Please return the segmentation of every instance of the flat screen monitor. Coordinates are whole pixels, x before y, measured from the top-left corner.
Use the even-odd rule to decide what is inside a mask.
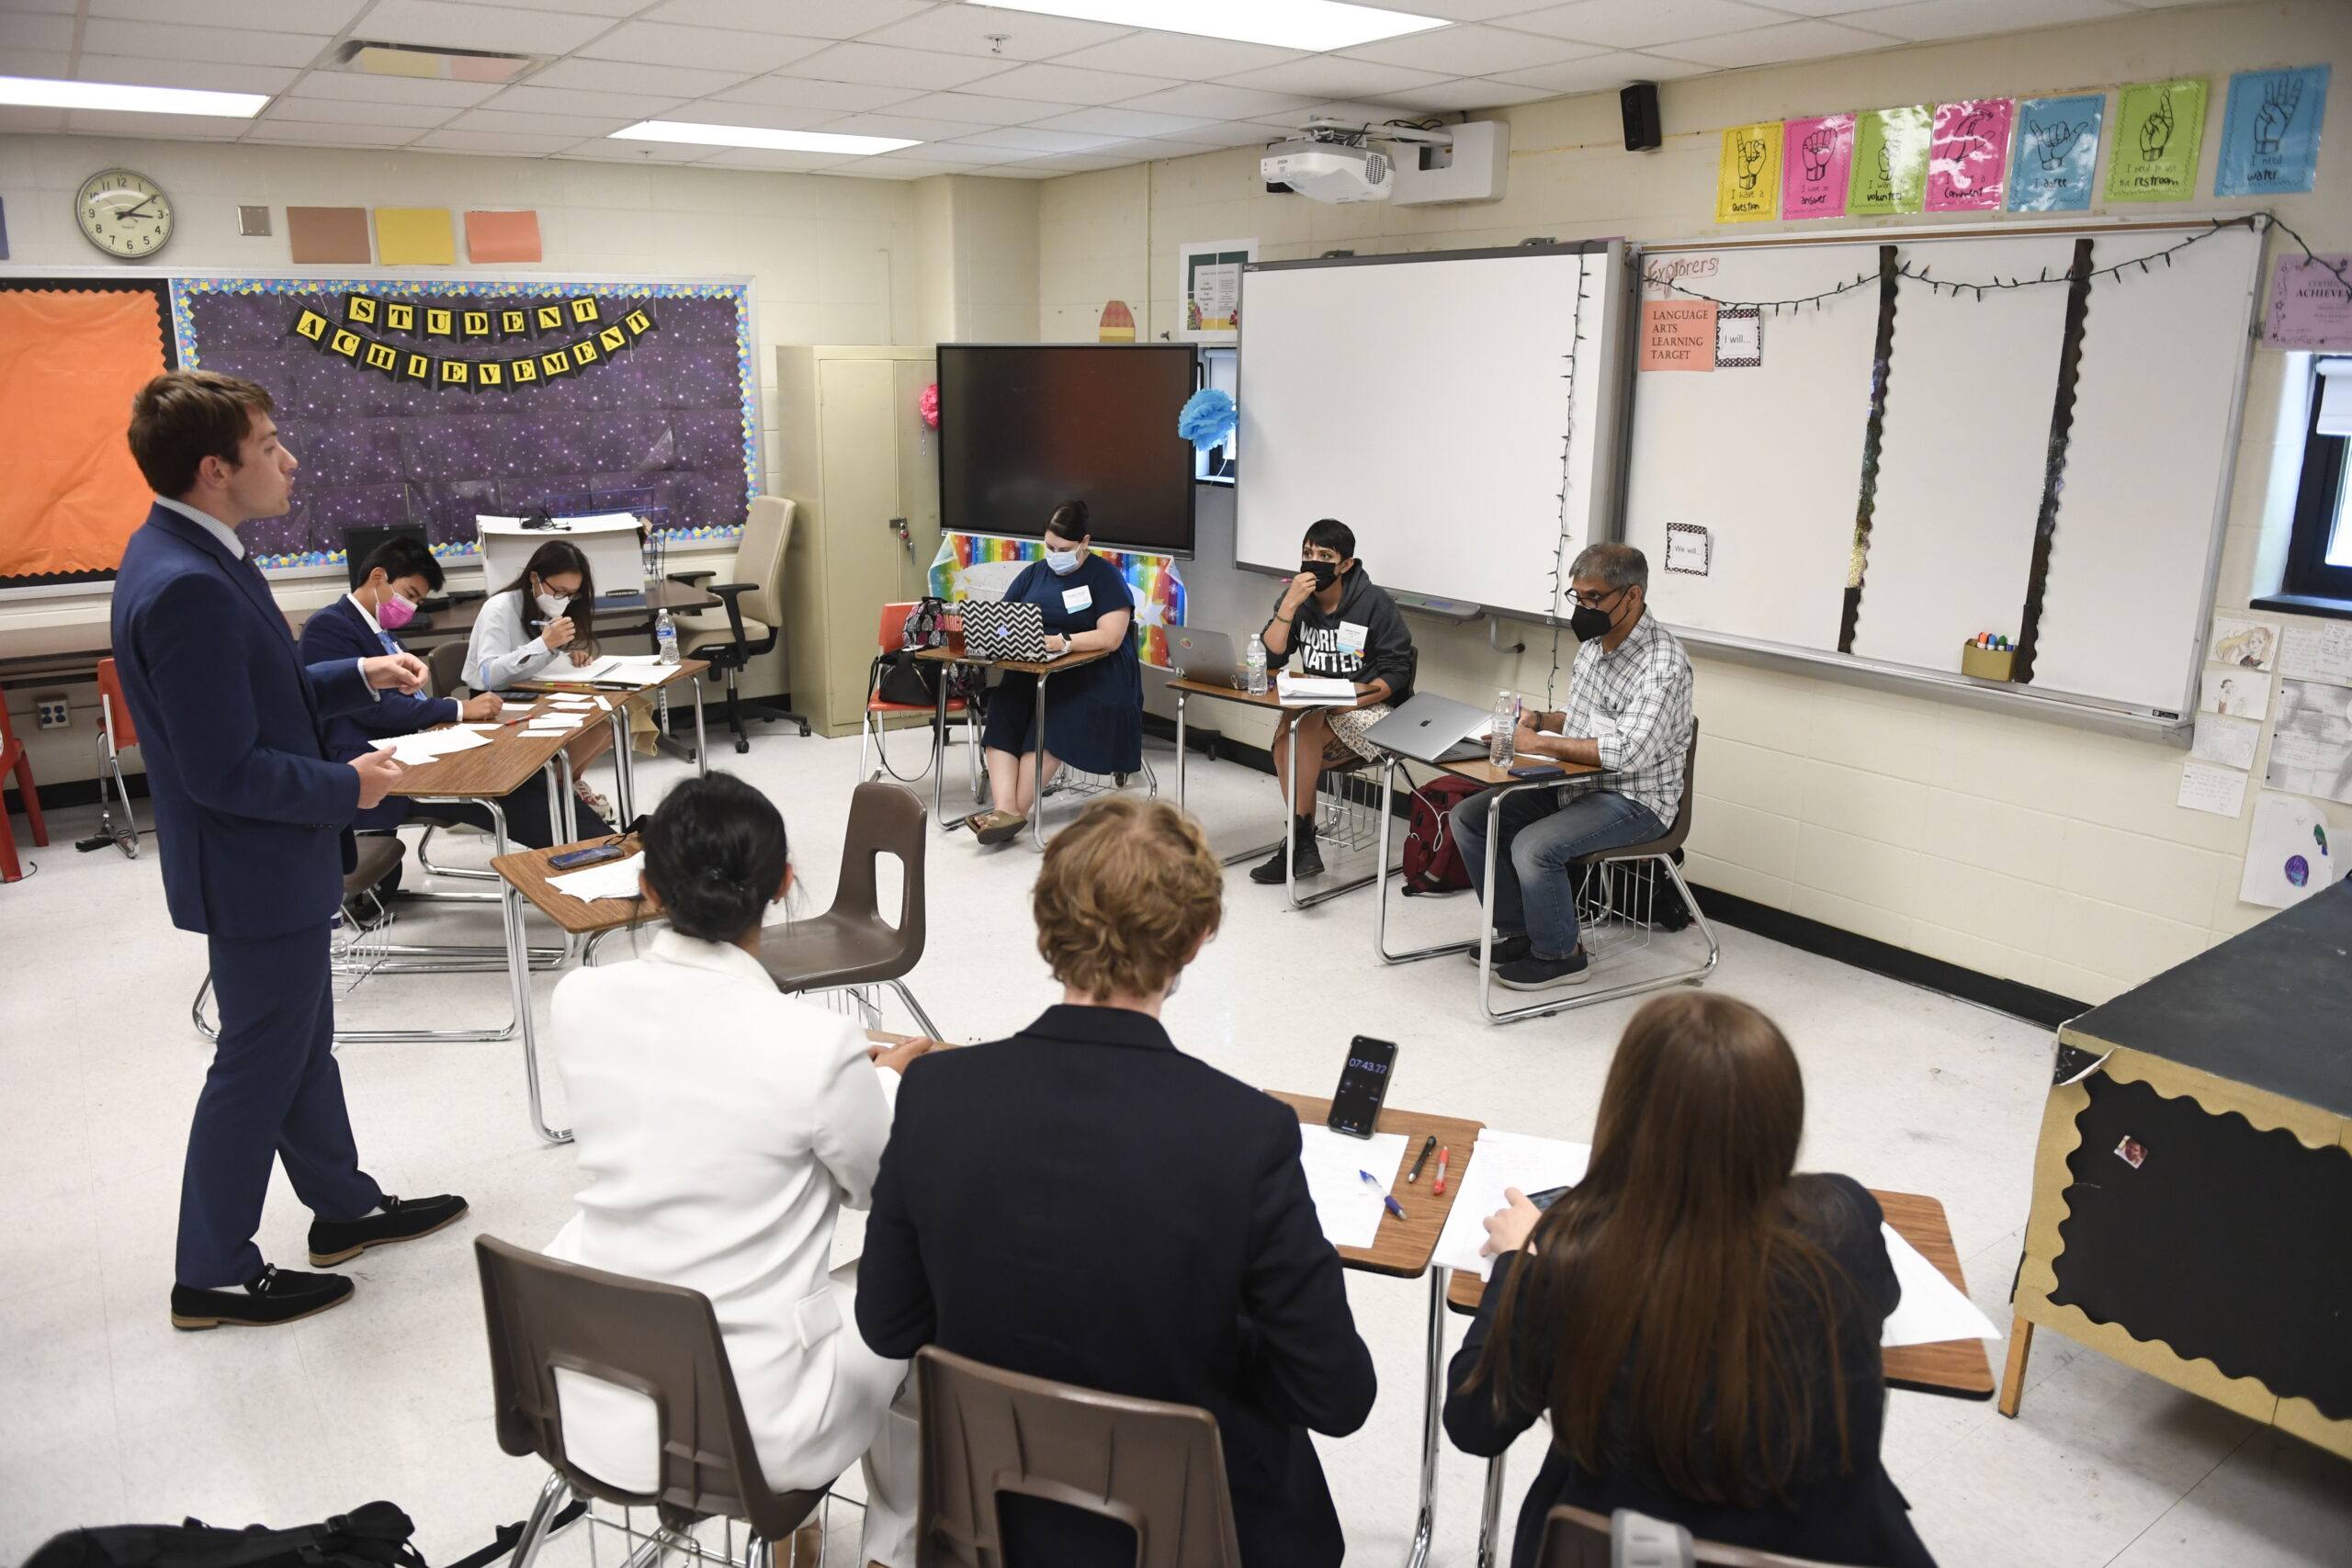
[[[1075,498],[1088,503],[1093,540],[1105,547],[1190,557],[1194,546],[1194,451],[1176,431],[1179,413],[1197,384],[1196,349],[1191,344],[942,344],[938,348],[942,527],[952,532],[1036,538],[1056,504]]]
[[[351,586],[357,587],[363,580],[362,568],[369,556],[389,539],[397,536],[412,537],[420,545],[427,545],[426,529],[423,524],[400,524],[388,525],[358,525],[345,527],[343,532],[347,570]]]

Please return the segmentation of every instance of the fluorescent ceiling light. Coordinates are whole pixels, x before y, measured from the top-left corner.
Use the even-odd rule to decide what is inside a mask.
[[[1446,26],[1446,19],[1332,0],[970,0],[970,4],[1159,30],[1257,43],[1317,52],[1336,50]]]
[[[250,118],[269,102],[267,95],[9,76],[0,78],[0,105]]]
[[[669,120],[646,120],[609,134],[611,139],[638,140],[849,155],[870,155],[922,144],[913,140]]]

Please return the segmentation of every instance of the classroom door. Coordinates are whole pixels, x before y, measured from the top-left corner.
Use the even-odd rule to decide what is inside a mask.
[[[887,359],[826,359],[819,364],[820,437],[829,591],[842,629],[830,668],[830,705],[835,714],[855,714],[863,708],[879,605],[906,598],[906,548],[891,520],[904,514],[900,495],[899,431],[902,423],[894,405],[894,365]]]

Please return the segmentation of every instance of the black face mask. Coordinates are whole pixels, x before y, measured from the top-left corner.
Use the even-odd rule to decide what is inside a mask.
[[[1589,642],[1606,637],[1613,628],[1613,615],[1610,610],[1578,604],[1572,613],[1569,623],[1570,632],[1581,642]]]
[[[1317,592],[1328,590],[1340,576],[1340,564],[1326,560],[1302,558],[1300,565],[1301,571],[1310,573],[1314,576]]]

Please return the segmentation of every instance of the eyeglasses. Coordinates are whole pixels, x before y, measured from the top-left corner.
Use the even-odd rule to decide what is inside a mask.
[[[1606,607],[1606,602],[1621,597],[1627,591],[1626,587],[1590,592],[1571,590],[1571,597],[1574,603],[1582,607],[1598,609]]]

